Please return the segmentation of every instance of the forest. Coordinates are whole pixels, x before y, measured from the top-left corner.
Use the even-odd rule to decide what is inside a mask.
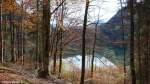
[[[150,26],[150,0],[0,0],[0,84],[150,84]]]

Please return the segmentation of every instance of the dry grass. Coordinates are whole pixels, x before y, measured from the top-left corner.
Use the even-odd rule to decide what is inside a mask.
[[[96,66],[93,74],[93,78],[91,78],[90,74],[90,70],[86,69],[85,78],[85,84],[123,84],[124,82],[124,77],[125,79],[124,75],[123,66],[119,66],[116,68],[109,67],[105,68],[96,68]],[[79,70],[74,70],[70,71],[62,71],[63,73],[61,74],[61,78],[70,82],[74,84],[79,84],[80,79],[80,75],[81,71]],[[128,77],[126,77],[126,81],[128,81]],[[127,84],[129,84],[128,82]],[[58,67],[57,68],[58,70]]]

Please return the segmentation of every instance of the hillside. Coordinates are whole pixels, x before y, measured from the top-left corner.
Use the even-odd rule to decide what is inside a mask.
[[[101,30],[104,35],[105,37],[106,35],[106,39],[109,40],[108,43],[108,47],[110,47],[116,50],[116,54],[120,55],[124,54],[122,53],[123,51],[123,49],[124,47],[126,50],[127,46],[128,41],[127,43],[129,31],[129,23],[130,25],[129,21],[129,17],[128,19],[129,14],[127,9],[126,8],[122,8],[124,9],[119,10],[115,16],[114,14],[114,18],[113,16],[107,23],[101,25]],[[122,28],[122,19],[123,17],[123,23],[124,23]],[[123,16],[122,18],[121,16],[121,10],[123,14],[122,16]]]
[[[129,27],[129,22],[127,17],[128,15],[127,9],[126,8],[122,8],[124,9],[119,10],[109,21],[105,23],[99,24],[99,30],[97,34],[96,52],[96,53],[109,59],[115,63],[122,63],[123,59],[124,52],[126,52],[127,55],[128,53],[127,49],[128,43],[127,39],[128,41]],[[65,51],[65,55],[63,56],[72,56],[81,54],[80,50],[81,50],[80,44],[81,46],[81,40],[80,36],[82,35],[81,30],[82,32],[82,26],[78,28],[80,29],[76,29],[73,27],[72,31],[74,31],[79,39],[77,41],[69,43],[69,45],[66,49]],[[91,53],[90,49],[92,49],[93,41],[94,31],[94,27],[96,26],[92,25],[88,27],[86,36],[87,34],[86,40],[87,38],[86,46],[89,51],[90,52],[86,52],[89,54]],[[124,28],[122,28],[122,26],[121,19],[122,21],[121,15],[121,11],[123,11],[123,16]]]

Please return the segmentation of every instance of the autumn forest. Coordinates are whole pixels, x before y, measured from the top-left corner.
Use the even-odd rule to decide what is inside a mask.
[[[150,84],[150,26],[150,0],[0,0],[0,84]]]

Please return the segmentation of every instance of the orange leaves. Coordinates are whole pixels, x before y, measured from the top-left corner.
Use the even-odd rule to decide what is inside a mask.
[[[2,6],[3,8],[3,12],[9,12],[12,11],[10,12],[18,10],[20,8],[16,2],[14,1],[16,0],[3,0]]]
[[[27,11],[25,7],[25,5],[32,4],[30,3],[34,0],[24,0],[26,1],[20,4],[17,3],[16,0],[3,0],[2,4],[2,8],[3,14],[9,15],[10,13],[14,15],[13,19],[12,17],[13,24],[14,24],[19,27],[21,25],[23,25],[23,28],[31,28],[29,29],[33,28],[33,27],[37,21],[37,17],[36,19],[37,16],[34,14],[30,14],[27,12],[25,11]]]

